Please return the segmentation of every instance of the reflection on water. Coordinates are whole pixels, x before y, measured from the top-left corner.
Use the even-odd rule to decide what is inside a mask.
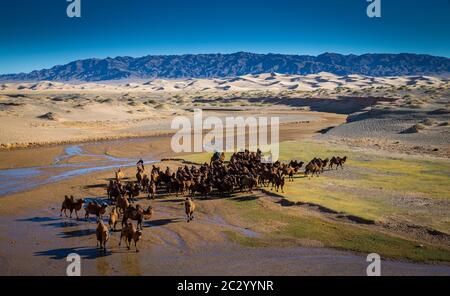
[[[57,156],[53,165],[25,168],[0,170],[0,196],[27,190],[43,185],[60,181],[66,179],[91,173],[114,169],[118,167],[128,167],[136,165],[136,160],[129,158],[119,158],[107,155],[88,154],[83,151],[82,145],[74,145],[66,148],[63,155]],[[74,156],[93,157],[95,160],[69,164],[60,162]],[[155,159],[144,163],[147,164],[156,163]]]

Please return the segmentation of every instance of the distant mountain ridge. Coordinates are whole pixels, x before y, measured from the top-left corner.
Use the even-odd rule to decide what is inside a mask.
[[[125,56],[121,57],[100,59],[94,58],[74,61],[64,65],[58,65],[48,69],[38,70],[26,73],[0,75],[0,81],[83,81],[87,82],[126,79],[143,79],[164,78],[168,79],[185,78],[215,78],[234,77],[249,74],[257,74],[275,72],[283,74],[296,74],[303,75],[327,72],[339,75],[357,74],[371,76],[401,76],[430,75],[448,76],[450,72],[450,58],[419,54],[379,54],[345,55],[333,53],[325,53],[318,56],[275,54],[259,54],[243,52],[228,54],[196,54],[174,55],[150,55],[136,58]]]

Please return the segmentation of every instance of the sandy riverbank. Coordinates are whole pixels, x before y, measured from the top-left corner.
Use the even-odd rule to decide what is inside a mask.
[[[117,246],[119,234],[113,232],[106,255],[99,254],[95,248],[94,221],[88,222],[59,217],[59,209],[62,198],[65,194],[72,194],[77,197],[105,197],[105,185],[113,173],[113,169],[76,177],[45,185],[26,191],[1,197],[0,216],[0,247],[1,275],[34,275],[45,274],[64,275],[66,264],[65,257],[72,252],[79,253],[83,259],[83,274],[88,275],[229,275],[338,275],[364,275],[367,263],[363,254],[323,248],[320,242],[308,240],[288,240],[280,246],[257,248],[244,246],[230,239],[229,232],[236,233],[249,238],[266,238],[275,225],[268,228],[238,218],[239,213],[230,208],[230,201],[219,199],[198,202],[198,211],[195,222],[187,224],[184,220],[182,200],[173,196],[160,198],[151,202],[155,209],[155,214],[150,221],[145,221],[144,238],[140,245],[141,252],[137,254]],[[87,144],[82,147],[88,152],[95,154],[105,154],[116,157],[142,157],[156,158],[167,155],[168,137],[143,138],[138,141],[118,141]],[[281,141],[296,140],[314,135],[317,130],[340,124],[344,120],[344,116],[327,114],[320,120],[301,125],[294,123],[284,125],[280,135]],[[384,274],[407,275],[419,274],[442,275],[450,273],[450,268],[445,265],[416,264],[389,260],[384,265]],[[16,167],[22,167],[27,164],[27,159],[34,159],[44,151],[49,155],[32,164],[44,165],[55,156],[61,155],[62,147],[56,147],[3,151],[3,157]],[[274,203],[270,197],[257,194],[260,204],[276,213],[282,211],[297,216],[311,216],[318,219],[326,219],[314,212],[285,208]],[[135,168],[125,168],[126,175],[133,177]],[[163,162],[163,166],[178,166],[178,162]],[[151,201],[141,200],[142,204],[147,205]]]
[[[223,82],[227,88],[218,89],[215,81],[175,82],[157,81],[143,85],[67,85],[63,84],[3,85],[0,90],[0,169],[3,174],[0,186],[10,186],[15,179],[25,183],[19,192],[0,196],[0,274],[11,275],[64,274],[66,254],[76,252],[82,256],[85,275],[130,275],[141,274],[214,275],[303,275],[324,274],[365,275],[365,254],[373,243],[398,260],[384,260],[384,275],[449,275],[450,271],[447,260],[448,250],[440,241],[427,240],[433,234],[411,233],[409,226],[416,222],[448,229],[443,211],[448,208],[445,189],[447,162],[438,160],[448,158],[448,81],[432,78],[381,78],[375,81],[362,76],[338,77],[324,74],[308,77],[275,76],[245,77]],[[171,121],[176,116],[192,116],[193,108],[202,108],[205,116],[279,116],[282,120],[280,141],[291,143],[286,153],[291,159],[303,155],[306,161],[322,153],[359,153],[351,169],[330,173],[309,183],[297,181],[286,198],[312,200],[361,214],[386,213],[388,221],[398,222],[393,229],[344,221],[335,214],[328,215],[313,207],[284,207],[270,195],[259,191],[252,195],[238,194],[230,198],[199,201],[195,223],[185,223],[181,197],[163,196],[151,203],[155,208],[155,216],[145,223],[141,252],[137,254],[117,247],[119,234],[113,232],[107,255],[101,256],[95,248],[94,223],[58,217],[63,195],[69,194],[85,198],[106,196],[105,185],[119,166],[123,166],[127,175],[134,179],[136,159],[157,160],[168,157],[183,158],[185,154],[174,155],[170,149]],[[426,189],[437,185],[439,190],[430,190],[431,197],[400,178],[396,187],[389,183],[390,174],[401,175],[410,182],[416,175],[409,174],[425,175]],[[407,258],[432,262],[435,255],[441,259],[439,264],[420,264],[403,261]],[[295,141],[312,137],[319,140],[315,145],[298,146]],[[402,133],[417,124],[423,125],[413,133]],[[156,165],[177,167],[180,163],[171,161]],[[13,170],[17,178],[8,180],[7,170]],[[324,245],[342,249],[365,250],[361,252],[340,251]],[[102,166],[106,168],[93,172],[88,169]],[[365,156],[374,149],[378,156]],[[151,202],[141,198],[140,203],[147,205]],[[209,91],[200,87],[211,83]],[[406,158],[405,153],[414,155],[414,159]],[[266,79],[276,83],[271,88]],[[338,233],[334,241],[326,240]],[[299,84],[294,90],[290,82]],[[315,147],[313,151],[304,151],[308,147]]]

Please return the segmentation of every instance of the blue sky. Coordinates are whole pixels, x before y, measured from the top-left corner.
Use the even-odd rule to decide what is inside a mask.
[[[69,62],[73,60],[92,57],[139,56],[150,54],[226,53],[245,51],[262,53],[319,54],[324,52],[353,53],[397,53],[401,52],[422,53],[450,57],[450,0],[382,0],[382,17],[378,19],[369,19],[366,14],[367,0],[316,0],[312,1],[292,0],[229,0],[225,1],[205,0],[82,0],[82,18],[68,18],[66,14],[67,0],[0,0],[0,73],[26,72]]]

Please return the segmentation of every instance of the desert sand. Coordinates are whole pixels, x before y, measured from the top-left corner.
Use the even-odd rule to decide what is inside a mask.
[[[237,275],[365,275],[367,248],[357,244],[365,241],[359,232],[387,241],[383,269],[384,275],[449,275],[449,222],[445,215],[450,208],[447,186],[450,149],[449,145],[450,95],[449,81],[443,78],[429,77],[368,77],[353,75],[342,77],[326,73],[303,76],[293,76],[271,73],[224,79],[194,79],[72,84],[59,82],[7,83],[0,85],[0,275],[65,275],[66,255],[77,251],[83,258],[83,274],[88,275]],[[141,197],[139,203],[155,206],[155,216],[144,224],[144,237],[138,254],[117,246],[119,233],[113,232],[106,255],[99,254],[95,247],[95,223],[59,217],[60,204],[65,194],[86,198],[104,199],[106,184],[118,167],[123,167],[128,177],[133,179],[136,159],[143,158],[150,164],[175,167],[183,164],[179,161],[159,162],[164,158],[188,158],[193,156],[170,152],[171,119],[179,115],[191,116],[195,108],[203,109],[206,115],[225,116],[274,115],[282,119],[280,140],[288,145],[284,152],[292,158],[337,150],[358,158],[343,172],[329,172],[311,183],[299,178],[291,184],[285,196],[258,190],[253,195],[241,194],[225,199],[199,200],[196,221],[185,223],[181,197],[163,195],[153,202]],[[348,183],[370,175],[385,178],[408,172],[409,168],[395,167],[385,162],[396,158],[411,164],[419,176],[423,164],[427,187],[440,189],[432,192],[396,191],[383,182],[378,187],[352,189]],[[343,244],[333,244],[320,234],[288,233],[282,231],[298,219],[317,225],[328,225],[337,232],[342,231]],[[373,225],[342,218],[352,217],[348,212],[372,214],[375,202],[396,210],[391,215],[377,219]],[[299,181],[315,202],[308,203],[308,196],[301,195],[302,206],[292,207],[279,202],[296,197]],[[250,208],[256,207],[263,220],[252,221],[244,214]],[[337,214],[319,210],[325,207],[337,206]],[[333,204],[341,197],[352,202]],[[319,191],[326,187],[333,188],[332,193]],[[315,144],[298,145],[305,139]],[[305,147],[316,147],[314,151],[305,151]],[[265,223],[274,216],[282,218]],[[428,174],[437,174],[433,180]],[[427,206],[428,212],[419,211]],[[363,200],[354,199],[359,194]]]
[[[1,275],[64,275],[67,265],[65,258],[70,253],[77,252],[82,258],[82,275],[306,275],[365,275],[366,260],[364,254],[325,248],[319,241],[303,240],[279,242],[270,247],[247,247],[229,240],[229,232],[235,232],[249,238],[263,238],[277,225],[253,225],[240,219],[229,207],[227,201],[220,199],[197,201],[199,209],[194,222],[187,224],[184,219],[182,199],[174,196],[165,196],[153,201],[142,199],[138,202],[144,205],[151,204],[155,209],[155,216],[144,224],[144,237],[140,245],[141,253],[135,253],[118,247],[119,232],[112,232],[107,254],[99,253],[95,247],[95,218],[88,221],[59,217],[59,209],[62,196],[68,193],[84,198],[105,196],[105,184],[115,170],[111,169],[93,173],[89,173],[35,187],[26,191],[1,196],[0,259],[2,263]],[[82,145],[85,154],[92,155],[106,152],[108,156],[137,158],[145,156],[145,160],[158,159],[163,156],[171,156],[164,150],[170,137],[144,138]],[[406,261],[384,260],[383,265],[383,275],[445,275],[450,273],[450,267],[446,265],[419,264]],[[311,125],[299,132],[297,124],[287,124],[282,128],[281,141],[285,141],[314,136],[316,130],[342,123],[342,117],[329,115],[327,119]],[[277,212],[288,212],[295,216],[310,216],[327,221],[331,219],[312,210],[286,208],[274,202],[273,198],[263,193],[254,193],[264,207]],[[17,167],[25,166],[24,160],[38,157],[44,148],[34,148],[25,150],[3,151]],[[57,145],[44,151],[56,159],[62,159],[70,146],[63,146],[62,152]],[[154,163],[174,168],[181,164],[177,162]],[[132,178],[135,167],[125,168],[125,173]],[[48,159],[43,158],[35,165],[42,166],[48,164]],[[95,163],[95,156],[91,156],[88,160]],[[70,162],[77,163],[76,157]],[[245,198],[246,194],[235,198]]]
[[[427,113],[440,109],[448,110],[448,95],[450,83],[448,79],[431,77],[367,77],[358,75],[338,76],[327,73],[302,76],[271,73],[224,79],[155,80],[144,82],[85,83],[77,84],[54,82],[20,83],[5,83],[0,86],[0,146],[4,149],[42,145],[156,135],[170,133],[170,122],[173,117],[179,115],[188,115],[193,108],[210,109],[223,109],[225,113],[232,109],[238,110],[257,109],[268,114],[277,110],[298,109],[336,113],[349,115],[363,112],[360,116],[373,117],[375,111],[401,111],[408,117],[408,110],[417,113],[425,113],[420,116],[413,116],[418,120],[407,122],[401,121],[405,129],[427,118]],[[435,129],[439,134],[442,130],[447,138],[448,113],[430,115],[434,121],[427,129],[432,133]]]

